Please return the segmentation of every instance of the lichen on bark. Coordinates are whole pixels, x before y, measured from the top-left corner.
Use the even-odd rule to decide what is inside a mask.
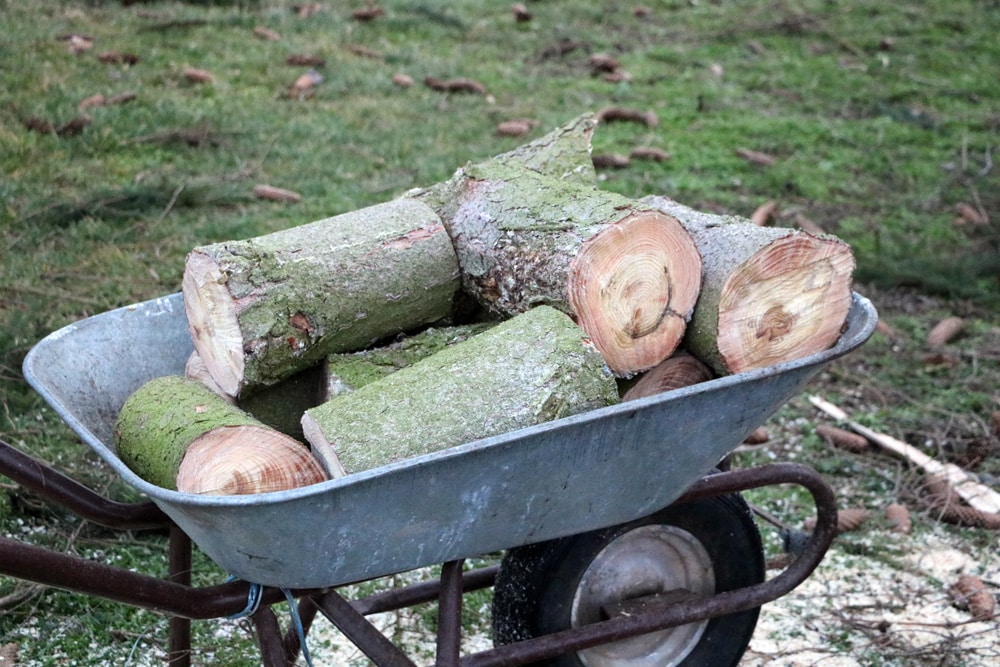
[[[308,411],[302,422],[306,436],[320,456],[326,458],[331,448],[348,473],[359,471],[617,402],[617,384],[598,353],[585,340],[585,333],[563,313],[543,305],[504,322],[483,333],[446,348],[425,359]]]

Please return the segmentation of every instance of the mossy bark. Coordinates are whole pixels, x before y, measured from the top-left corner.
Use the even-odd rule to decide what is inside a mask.
[[[355,352],[330,355],[327,359],[325,376],[326,382],[324,401],[346,392],[353,391],[406,367],[495,326],[495,321],[460,326],[432,327],[413,335],[404,337],[385,346]]]
[[[424,204],[411,199],[400,199],[256,238],[214,244],[194,249],[187,259],[183,284],[185,307],[196,348],[218,386],[229,396],[238,396],[275,383],[300,370],[317,364],[332,353],[366,348],[383,338],[445,318],[451,313],[453,298],[459,284],[457,258],[438,215]]]
[[[307,439],[332,471],[331,459],[338,460],[348,474],[618,402],[617,385],[598,354],[586,341],[586,335],[566,314],[542,305],[467,340],[448,347],[416,363],[306,412],[302,422]]]
[[[618,194],[579,184],[576,180],[554,178],[512,161],[494,160],[460,170],[449,183],[446,196],[438,192],[435,203],[456,248],[464,290],[496,313],[511,316],[543,303],[575,316],[615,374],[626,376],[650,368],[672,354],[681,340],[700,288],[701,258],[687,231],[671,216]]]
[[[710,366],[716,374],[724,375],[796,359],[830,348],[839,338],[851,304],[852,278],[855,262],[850,246],[832,235],[815,235],[793,229],[756,226],[745,218],[699,212],[662,196],[642,198],[642,204],[653,206],[679,220],[694,238],[703,260],[702,288],[682,346]]]
[[[116,453],[127,466],[147,482],[169,489],[176,489],[177,472],[188,446],[199,437],[216,429],[247,426],[263,427],[263,424],[196,380],[178,376],[165,376],[149,381],[133,393],[124,403],[114,429]]]

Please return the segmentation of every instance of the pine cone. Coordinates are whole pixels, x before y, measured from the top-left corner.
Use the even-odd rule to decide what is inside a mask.
[[[818,425],[815,430],[816,434],[835,447],[854,453],[861,453],[870,450],[871,446],[867,439],[858,434],[835,427],[827,425]]]
[[[993,618],[996,613],[996,599],[989,591],[982,580],[972,575],[963,574],[959,576],[957,580],[949,590],[955,601],[955,606],[961,609],[967,609],[975,620],[983,621]]]
[[[1000,530],[1000,515],[984,512],[968,506],[951,503],[938,503],[931,505],[931,509],[941,521],[963,526],[982,528],[993,530]]]
[[[909,534],[912,526],[909,509],[902,504],[894,503],[887,506],[884,511],[885,520],[898,532]]]
[[[837,522],[837,534],[856,530],[870,517],[871,511],[860,508],[846,508],[838,511]],[[811,517],[804,522],[803,526],[805,530],[814,530],[816,523],[816,517]]]

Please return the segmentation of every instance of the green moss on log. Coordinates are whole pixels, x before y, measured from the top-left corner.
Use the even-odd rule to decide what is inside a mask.
[[[414,335],[405,337],[386,346],[356,352],[331,355],[327,360],[328,392],[330,398],[340,393],[357,389],[428,357],[446,348],[487,330],[496,324],[487,322],[453,327],[432,327]]]
[[[308,411],[302,422],[307,438],[321,457],[327,457],[331,447],[348,474],[618,402],[617,384],[597,352],[585,341],[586,335],[568,316],[553,308],[540,306],[394,373]]]
[[[179,376],[165,376],[148,381],[128,398],[121,409],[114,431],[117,455],[129,468],[146,481],[168,489],[176,489],[177,470],[189,444],[199,436],[219,427],[252,425],[263,426],[261,422],[235,406],[197,381]]]

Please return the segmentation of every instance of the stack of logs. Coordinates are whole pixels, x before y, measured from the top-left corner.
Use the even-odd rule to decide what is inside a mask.
[[[754,225],[749,220],[698,212],[661,196],[636,200],[598,189],[589,150],[595,119],[585,115],[539,139],[483,163],[462,167],[447,181],[381,204],[260,237],[196,247],[187,258],[183,281],[184,304],[195,349],[186,373],[197,381],[161,378],[138,390],[124,405],[116,430],[117,454],[143,477],[161,486],[199,493],[241,493],[275,489],[266,470],[279,447],[270,440],[308,441],[321,466],[294,463],[308,471],[286,484],[294,486],[351,473],[545,421],[725,375],[799,358],[831,347],[839,337],[850,306],[854,261],[850,248],[835,237]],[[194,452],[220,451],[228,463],[213,467]],[[260,429],[279,432],[265,443]]]

